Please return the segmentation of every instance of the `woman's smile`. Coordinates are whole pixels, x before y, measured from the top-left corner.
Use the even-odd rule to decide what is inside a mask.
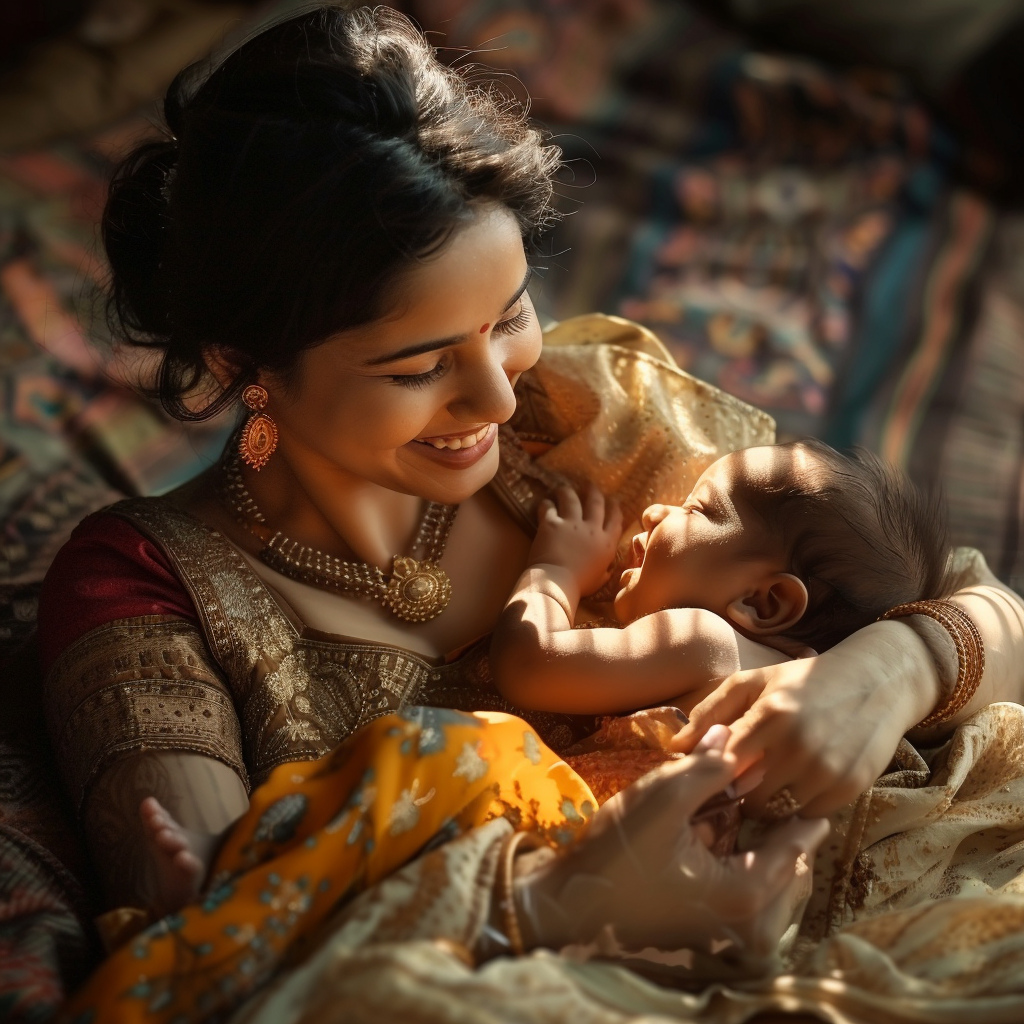
[[[449,435],[427,438],[416,438],[406,446],[414,449],[418,455],[453,469],[464,468],[474,464],[490,450],[497,437],[498,427],[497,423],[490,423],[464,435]]]

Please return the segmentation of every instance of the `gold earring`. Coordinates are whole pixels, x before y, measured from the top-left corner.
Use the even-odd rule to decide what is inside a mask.
[[[270,416],[262,411],[267,404],[269,396],[267,391],[259,385],[251,385],[246,387],[242,395],[242,402],[254,412],[248,419],[243,428],[238,447],[239,455],[248,466],[258,471],[266,465],[276,448],[278,441],[278,430],[275,422]]]

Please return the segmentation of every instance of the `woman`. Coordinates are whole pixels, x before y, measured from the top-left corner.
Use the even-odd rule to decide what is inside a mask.
[[[131,339],[162,349],[159,397],[180,418],[208,415],[242,399],[252,412],[234,454],[165,499],[126,503],[86,521],[53,565],[39,614],[52,734],[111,904],[172,909],[193,893],[198,875],[183,846],[162,846],[160,808],[140,819],[140,803],[155,798],[198,854],[244,814],[213,867],[219,879],[202,904],[156,925],[109,963],[83,996],[159,1014],[223,1012],[270,971],[297,936],[309,933],[339,898],[387,875],[431,842],[503,816],[558,843],[589,817],[590,792],[541,742],[562,749],[594,724],[541,715],[524,728],[488,685],[486,637],[526,559],[534,505],[562,475],[594,478],[635,516],[653,495],[672,501],[719,451],[769,439],[768,419],[678,373],[652,338],[622,322],[591,320],[563,326],[543,364],[524,248],[554,217],[549,204],[556,158],[518,112],[440,68],[418,34],[394,13],[319,9],[250,39],[206,77],[186,72],[170,89],[165,111],[174,138],[138,149],[115,180],[104,224],[119,325]],[[794,663],[737,636],[735,667],[749,670],[697,711],[699,727],[751,707],[725,755],[721,730],[708,735],[708,750],[613,805],[567,856],[522,856],[471,954],[590,941],[609,923],[626,945],[706,946],[724,934],[755,953],[782,930],[794,894],[794,861],[820,840],[820,826],[797,820],[772,835],[752,859],[719,862],[697,849],[688,821],[703,799],[764,754],[765,776],[754,802],[788,789],[789,802],[820,814],[846,801],[884,769],[903,733],[945,701],[946,636],[916,619],[876,624],[820,660]],[[1024,637],[1018,623],[977,615],[990,658],[982,688],[987,698],[1019,696],[1011,665]],[[247,911],[261,905],[275,908],[255,961],[230,959]],[[817,741],[847,709],[863,711],[884,694],[889,715],[847,718],[840,757]],[[404,710],[411,704],[489,712],[470,719]],[[331,865],[311,891],[311,861],[329,849]],[[420,771],[439,749],[437,786]],[[997,601],[993,586],[964,602]],[[793,742],[783,754],[770,745],[781,734]],[[699,896],[700,914],[680,912]]]

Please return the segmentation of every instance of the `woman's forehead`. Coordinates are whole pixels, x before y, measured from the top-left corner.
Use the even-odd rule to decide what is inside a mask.
[[[378,320],[345,333],[345,339],[358,359],[374,359],[405,346],[455,338],[478,332],[483,324],[493,324],[520,289],[528,270],[522,239],[514,216],[502,206],[489,205],[480,209],[471,222],[459,228],[436,254],[401,273],[390,285],[391,295],[384,305],[384,313]]]

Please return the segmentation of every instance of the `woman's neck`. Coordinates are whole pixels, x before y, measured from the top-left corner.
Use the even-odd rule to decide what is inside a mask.
[[[425,504],[419,497],[394,491],[351,474],[322,460],[293,455],[287,457],[279,450],[259,474],[243,466],[243,481],[271,530],[340,558],[366,562],[389,572],[394,555],[407,553],[412,548]]]

